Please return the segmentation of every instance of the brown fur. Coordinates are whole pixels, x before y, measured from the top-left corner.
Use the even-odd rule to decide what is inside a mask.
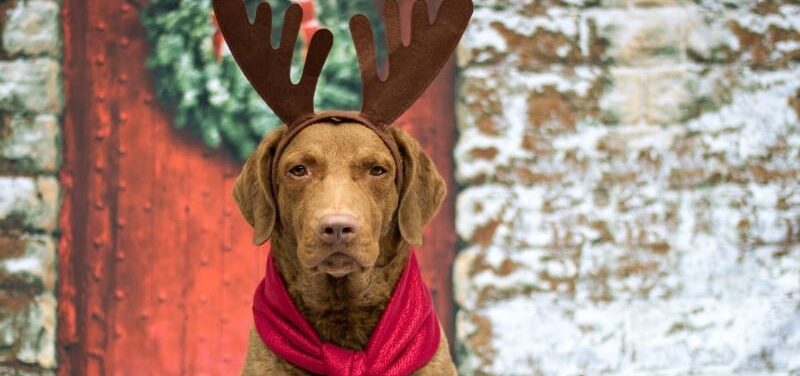
[[[276,182],[272,182],[270,168],[276,145],[285,134],[285,128],[278,129],[267,136],[245,165],[234,187],[234,196],[245,218],[254,228],[254,242],[260,244],[272,237],[272,252],[291,297],[302,314],[316,330],[322,340],[352,350],[362,349],[386,306],[408,256],[408,246],[421,244],[421,229],[436,213],[445,195],[445,184],[432,162],[413,139],[401,130],[390,128],[390,134],[397,142],[404,165],[403,186],[399,194],[394,181],[395,163],[388,149],[374,132],[361,125],[320,123],[308,127],[294,138],[280,157]],[[276,356],[265,347],[253,330],[243,375],[305,374]],[[317,234],[320,218],[331,213],[348,213],[359,219],[356,240],[346,245],[333,246],[321,242]],[[437,352],[431,362],[414,374],[446,375],[455,373],[444,334]],[[334,277],[321,261],[335,252],[343,252],[354,260],[341,277]],[[296,165],[303,165],[308,174],[298,177],[290,172]],[[387,173],[378,175],[369,173],[374,166],[383,167]],[[271,186],[277,186],[277,205],[272,201]]]

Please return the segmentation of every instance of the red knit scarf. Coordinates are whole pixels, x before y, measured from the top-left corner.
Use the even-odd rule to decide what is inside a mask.
[[[363,351],[352,351],[322,341],[313,328],[304,318],[295,306],[289,295],[271,254],[268,258],[266,275],[256,290],[253,307],[256,329],[265,345],[278,356],[294,365],[314,374],[341,376],[361,376],[408,375],[428,363],[436,352],[440,339],[439,325],[433,309],[431,297],[422,279],[414,252],[410,251],[407,264],[398,281],[387,307],[374,329],[366,346]]]

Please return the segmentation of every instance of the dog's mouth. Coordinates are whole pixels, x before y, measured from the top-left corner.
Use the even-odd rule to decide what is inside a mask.
[[[325,273],[337,278],[345,276],[356,271],[364,271],[365,268],[354,257],[342,252],[334,252],[323,259],[315,266],[312,267],[312,271]]]

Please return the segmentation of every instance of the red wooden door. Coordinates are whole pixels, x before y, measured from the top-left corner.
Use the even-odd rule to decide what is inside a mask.
[[[63,5],[64,73],[67,104],[64,122],[64,162],[60,177],[65,192],[61,215],[58,345],[60,375],[203,375],[237,374],[245,356],[247,332],[251,326],[251,294],[263,272],[266,249],[250,245],[252,231],[240,216],[231,197],[231,188],[242,164],[222,152],[208,150],[194,137],[171,127],[169,116],[155,98],[150,76],[144,66],[148,51],[138,17],[138,2],[122,0],[65,0]],[[448,179],[452,175],[451,154],[453,138],[452,91],[452,65],[400,123],[418,137]],[[437,311],[449,334],[452,326],[450,269],[454,253],[453,207],[451,198],[426,234],[426,244],[420,252],[424,276],[434,292]]]

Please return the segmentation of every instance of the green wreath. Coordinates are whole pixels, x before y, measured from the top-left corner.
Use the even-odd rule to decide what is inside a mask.
[[[211,0],[152,0],[142,11],[141,17],[152,52],[147,64],[154,75],[156,92],[161,101],[173,112],[174,124],[177,128],[188,128],[212,148],[225,147],[240,159],[247,159],[265,133],[279,125],[280,121],[251,87],[229,54],[220,56],[212,40],[216,31],[211,18]],[[364,13],[371,19],[376,31],[378,46],[382,47],[383,31],[373,0],[315,0],[319,22],[334,33],[335,42],[319,81],[315,101],[316,107],[327,109],[357,109],[361,102],[361,83],[357,60],[348,28],[349,17],[357,13]],[[286,0],[269,0],[273,10],[273,45],[277,45],[284,12],[290,3]],[[292,74],[296,82],[302,68],[301,43],[299,37]],[[259,0],[244,0],[252,17]]]

